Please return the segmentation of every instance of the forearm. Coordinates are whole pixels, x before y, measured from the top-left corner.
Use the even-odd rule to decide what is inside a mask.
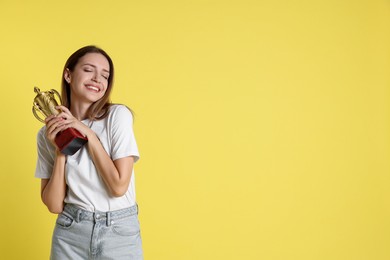
[[[66,193],[65,168],[66,159],[65,155],[61,154],[58,151],[55,161],[51,177],[46,185],[42,191],[42,195],[41,193],[43,203],[46,205],[50,212],[55,213],[61,213],[63,209],[64,204],[64,200]]]
[[[94,132],[92,130],[88,135],[88,150],[98,172],[104,181],[109,191],[112,195],[116,197],[123,196],[126,191],[127,191],[130,180],[130,174],[122,174],[116,167],[114,163],[110,157],[107,153]]]

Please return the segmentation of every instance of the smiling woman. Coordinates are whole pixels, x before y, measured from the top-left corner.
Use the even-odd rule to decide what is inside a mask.
[[[77,92],[77,88],[95,87],[99,89],[100,99],[96,100],[88,107],[88,112],[85,116],[89,117],[89,119],[97,119],[105,117],[109,103],[109,99],[113,83],[114,75],[114,66],[112,61],[108,54],[103,50],[94,46],[87,46],[80,49],[70,56],[64,67],[64,72],[62,78],[62,95],[64,106],[69,107],[71,106],[71,100],[75,103],[75,99],[72,100],[71,94],[73,91]],[[75,89],[70,89],[73,85]]]
[[[99,53],[89,53],[82,56],[72,72],[69,68],[65,68],[64,77],[66,81],[70,86],[71,92],[71,96],[70,100],[73,100],[72,108],[74,109],[73,114],[80,120],[85,119],[85,115],[80,114],[81,111],[86,110],[79,106],[86,106],[88,107],[102,98],[107,90],[110,66],[108,61],[105,56]]]
[[[123,105],[112,105],[109,100],[113,82],[114,68],[111,58],[101,49],[94,46],[85,46],[70,56],[64,67],[62,83],[62,96],[64,104],[58,107],[62,112],[56,116],[46,117],[46,125],[38,132],[38,159],[35,176],[41,179],[41,197],[50,212],[58,214],[52,240],[51,259],[107,259],[143,259],[142,244],[138,219],[138,208],[135,196],[135,183],[133,165],[140,158],[132,127],[133,118],[129,109]],[[58,133],[70,127],[76,129],[88,139],[88,143],[73,155],[66,156],[60,152],[54,140]]]

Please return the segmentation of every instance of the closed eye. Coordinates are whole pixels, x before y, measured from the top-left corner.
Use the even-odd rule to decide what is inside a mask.
[[[86,72],[92,72],[93,70],[93,68],[89,65],[87,65],[83,67],[83,70]]]

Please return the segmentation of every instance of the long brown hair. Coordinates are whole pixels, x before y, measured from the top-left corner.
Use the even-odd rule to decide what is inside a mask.
[[[70,93],[71,91],[70,84],[65,80],[64,75],[66,69],[68,69],[72,72],[77,64],[80,58],[89,53],[99,53],[106,57],[109,63],[110,68],[108,69],[110,70],[106,92],[102,98],[92,104],[89,108],[87,112],[88,118],[91,120],[98,120],[103,118],[108,115],[108,108],[111,106],[110,95],[113,86],[114,72],[114,68],[112,60],[109,56],[105,51],[98,47],[93,45],[89,45],[82,48],[73,53],[68,59],[65,64],[62,76],[61,93],[63,105],[70,109],[71,101],[71,97]]]

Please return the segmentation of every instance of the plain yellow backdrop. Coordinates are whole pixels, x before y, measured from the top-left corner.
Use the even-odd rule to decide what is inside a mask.
[[[0,149],[0,245],[1,259],[48,259],[52,232],[56,216],[49,213],[39,199],[40,181],[34,178],[36,158],[36,133],[42,125],[32,116],[33,87],[59,90],[62,67],[69,55],[84,45],[95,44],[103,48],[112,56],[116,69],[116,81],[112,100],[117,103],[125,103],[135,111],[135,131],[142,159],[136,164],[137,192],[145,255],[147,260],[238,259],[291,260],[390,260],[390,106],[390,4],[389,0],[271,1],[262,0],[206,1],[74,1],[33,1],[1,0],[0,5],[1,144]]]

